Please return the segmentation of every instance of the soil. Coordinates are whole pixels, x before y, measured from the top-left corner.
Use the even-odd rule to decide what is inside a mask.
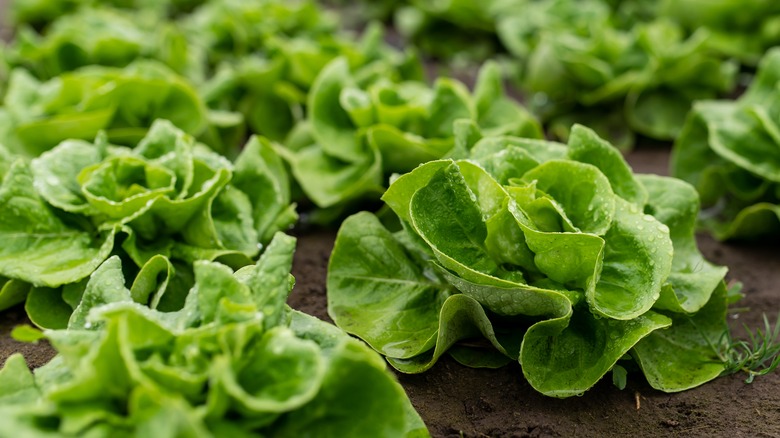
[[[545,397],[534,391],[524,379],[519,363],[495,370],[466,368],[445,357],[425,374],[397,376],[434,437],[589,437],[632,436],[636,438],[665,436],[780,437],[780,373],[772,373],[746,385],[743,374],[723,377],[695,389],[675,394],[667,394],[651,389],[640,374],[631,374],[625,391],[616,389],[607,378],[581,396],[562,400]],[[728,279],[742,281],[746,297],[738,305],[743,309],[728,316],[737,337],[743,335],[742,323],[752,327],[762,326],[762,313],[767,313],[772,321],[780,308],[780,254],[773,244],[722,244],[703,234],[699,239],[700,249],[709,260],[730,267]],[[299,239],[293,270],[297,283],[288,301],[292,307],[328,321],[325,285],[327,262],[335,237],[335,230],[307,230],[295,232]],[[27,322],[23,307],[19,306],[0,314],[0,365],[15,352],[23,354],[31,368],[42,366],[55,352],[45,341],[34,344],[18,343],[9,337],[13,326]],[[652,145],[638,148],[627,156],[636,172],[665,174],[669,149]],[[2,19],[6,0],[0,0],[0,23]]]

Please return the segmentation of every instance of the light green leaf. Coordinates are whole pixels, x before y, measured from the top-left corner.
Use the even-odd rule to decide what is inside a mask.
[[[728,329],[725,318],[726,314],[725,286],[721,283],[712,295],[708,303],[694,315],[676,314],[670,315],[674,323],[670,328],[653,333],[635,346],[632,353],[652,387],[667,392],[678,392],[698,386],[717,377],[724,371],[725,367],[713,348],[717,348],[722,336]]]
[[[639,180],[647,190],[650,196],[648,205],[651,209],[654,217],[669,228],[674,250],[671,273],[656,305],[657,308],[669,310],[674,312],[695,313],[709,301],[713,292],[723,280],[728,268],[713,265],[703,258],[698,249],[694,234],[698,212],[698,196],[693,187],[677,179],[652,175],[641,175]]]
[[[108,259],[92,274],[79,304],[74,310],[69,319],[67,328],[74,330],[94,328],[94,324],[89,319],[89,314],[92,309],[105,304],[132,301],[130,291],[125,287],[121,261],[117,255]]]
[[[637,180],[620,153],[606,141],[597,136],[593,131],[581,125],[573,125],[568,141],[568,157],[573,160],[596,166],[608,179],[615,194],[632,203],[643,206],[647,201],[647,194],[645,189]]]
[[[574,226],[586,233],[602,235],[610,228],[615,212],[615,197],[608,179],[594,166],[588,164],[562,160],[552,160],[544,163],[524,174],[522,179],[529,183],[535,181],[538,189],[548,194],[559,203]]]
[[[516,356],[516,352],[509,352],[501,344],[497,338],[492,325],[481,305],[475,300],[465,295],[456,294],[449,297],[443,304],[438,320],[438,329],[435,349],[431,350],[420,355],[409,358],[400,358],[388,356],[388,361],[394,368],[406,373],[419,373],[425,371],[434,365],[440,356],[459,341],[483,335],[497,351],[509,357]]]
[[[37,401],[41,395],[39,390],[35,384],[34,378],[21,354],[15,353],[8,358],[0,371],[0,406],[15,405]]]
[[[260,243],[270,241],[275,230],[283,230],[292,225],[297,219],[294,208],[290,206],[290,192],[288,176],[281,159],[277,154],[269,141],[260,137],[253,137],[247,143],[235,163],[234,175],[231,184],[250,197],[253,213],[254,226],[258,234]]]
[[[442,305],[450,293],[447,288],[428,277],[398,241],[370,213],[360,213],[347,219],[340,230],[330,259],[327,281],[329,314],[342,329],[359,337],[384,354],[397,358],[407,358],[415,356],[433,347],[438,326],[437,319]]]
[[[221,364],[224,368],[230,366],[227,361],[215,366],[222,377],[219,382],[235,404],[237,410],[247,417],[272,413],[280,413],[299,409],[314,398],[320,390],[326,370],[326,365],[316,344],[311,341],[297,338],[288,328],[274,328],[264,334],[255,347],[246,355],[242,369],[236,374],[228,368],[219,369]]]
[[[63,329],[67,327],[70,317],[75,309],[64,300],[62,288],[33,287],[30,291],[25,302],[25,310],[32,323],[41,328],[48,329]]]
[[[604,252],[603,267],[593,295],[587,294],[588,302],[595,312],[604,316],[621,320],[632,320],[650,309],[659,297],[663,285],[671,271],[674,252],[668,227],[650,215],[642,213],[635,205],[628,203],[617,197],[615,215],[612,225],[604,237],[606,244]]]
[[[78,180],[78,176],[82,169],[101,162],[101,151],[93,145],[86,142],[75,140],[69,140],[61,143],[53,149],[46,152],[31,162],[31,168],[34,178],[36,190],[48,203],[58,208],[71,212],[80,213],[89,211],[90,207],[87,203]]]
[[[595,384],[614,366],[616,362],[642,339],[659,329],[668,327],[672,321],[659,313],[650,312],[628,321],[622,321],[605,318],[596,318],[588,312],[575,312],[562,317],[536,323],[529,329],[524,338],[520,356],[520,361],[525,377],[534,388],[546,395],[561,398],[581,394]]]
[[[356,158],[362,156],[355,129],[348,114],[340,105],[340,95],[343,89],[350,85],[352,80],[346,59],[338,58],[329,63],[320,73],[312,86],[307,103],[310,113],[310,118],[314,137],[327,154],[347,162],[354,162]]]
[[[0,311],[7,309],[17,304],[24,302],[31,288],[30,284],[19,280],[0,277]]]
[[[341,344],[333,354],[322,381],[322,388],[312,402],[293,412],[284,418],[275,432],[277,436],[291,437],[298,436],[312,430],[325,437],[400,436],[412,438],[429,436],[424,424],[408,403],[402,387],[393,379],[389,378],[384,369],[371,360],[371,353],[365,346],[354,340],[347,340]]]
[[[378,150],[367,144],[357,155],[353,155],[348,162],[328,155],[320,146],[312,146],[302,150],[293,156],[289,157],[292,173],[307,195],[318,207],[325,208],[334,206],[345,201],[375,196],[383,192],[381,181],[382,175],[382,169],[381,156]]]

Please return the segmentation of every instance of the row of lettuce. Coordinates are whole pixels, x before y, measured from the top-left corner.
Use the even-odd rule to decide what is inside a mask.
[[[518,360],[533,388],[559,398],[583,393],[611,370],[637,365],[655,388],[672,392],[697,386],[727,371],[722,359],[728,297],[723,281],[726,271],[703,260],[693,237],[700,202],[696,189],[677,179],[634,175],[616,148],[589,129],[575,125],[565,144],[545,140],[537,119],[505,94],[498,64],[488,62],[480,70],[473,91],[450,77],[427,83],[417,56],[388,46],[378,26],[369,26],[360,38],[341,32],[333,16],[312,2],[135,2],[143,11],[73,0],[14,3],[17,20],[34,24],[3,49],[7,76],[0,116],[0,310],[23,302],[29,316],[60,353],[31,376],[20,357],[10,358],[0,374],[0,419],[32,433],[113,436],[161,429],[170,436],[299,435],[303,429],[327,436],[425,436],[425,427],[377,355],[335,328],[286,308],[294,240],[281,234],[298,220],[295,201],[315,206],[311,219],[330,223],[380,197],[386,206],[378,215],[359,213],[342,223],[328,272],[329,313],[341,328],[363,339],[402,372],[423,372],[445,353],[468,366],[497,367]],[[673,169],[699,189],[718,237],[750,237],[779,231],[775,162],[780,135],[775,120],[780,52],[768,52],[749,91],[737,102],[697,102],[675,147]],[[51,23],[50,10],[64,15]]]
[[[429,54],[465,64],[493,56],[503,57],[514,71],[512,76],[529,97],[532,110],[541,116],[553,134],[564,140],[573,121],[589,125],[621,148],[631,147],[635,134],[671,141],[679,135],[685,115],[693,101],[727,95],[739,87],[738,66],[755,67],[768,49],[780,43],[780,5],[772,0],[583,0],[491,0],[476,2],[465,0],[367,1],[370,16],[392,21],[401,34]]]
[[[504,93],[500,65],[488,62],[480,70],[472,93],[460,81],[441,77],[431,84],[424,79],[424,68],[412,50],[399,50],[385,43],[381,26],[369,25],[361,35],[341,30],[337,15],[314,2],[267,0],[251,3],[234,0],[142,2],[96,2],[85,0],[13,2],[11,15],[19,30],[14,41],[2,48],[0,92],[0,142],[13,153],[34,158],[67,139],[93,140],[103,130],[111,143],[135,147],[156,119],[165,119],[232,160],[248,136],[256,133],[284,146],[277,149],[293,175],[292,197],[316,208],[310,220],[327,223],[335,221],[367,200],[376,200],[387,186],[388,176],[409,171],[421,162],[442,158],[465,158],[463,148],[454,144],[454,119],[471,118],[488,134],[541,138],[543,134],[538,120]],[[597,50],[615,57],[598,61],[547,51],[544,63],[577,60],[579,67],[556,68],[533,62],[542,80],[573,76],[572,71],[618,71],[624,63],[631,69],[595,94],[615,96],[655,80],[664,91],[677,87],[686,95],[682,104],[669,106],[666,91],[647,99],[650,106],[640,112],[674,130],[676,156],[692,155],[691,163],[672,166],[672,173],[698,186],[706,207],[715,206],[714,224],[720,237],[747,237],[776,232],[773,182],[779,179],[777,170],[758,163],[774,155],[773,127],[761,123],[766,151],[755,153],[748,150],[756,142],[743,131],[726,149],[714,128],[697,129],[693,135],[707,140],[691,140],[691,101],[717,96],[719,92],[705,92],[725,70],[732,79],[737,69],[701,59],[739,51],[726,49],[727,42],[752,55],[737,58],[750,66],[759,60],[769,46],[775,6],[758,1],[747,15],[729,14],[735,6],[729,0],[701,6],[700,15],[686,17],[681,12],[699,9],[670,2],[648,2],[646,10],[631,2],[597,6],[604,0],[580,2],[503,0],[471,6],[472,17],[491,16],[510,21],[543,17],[537,24],[504,26],[526,34],[528,51],[566,29],[572,32],[580,27],[549,23],[554,18],[583,25],[589,31],[641,32],[642,55],[604,48]],[[776,93],[771,54],[767,55],[748,96],[763,96],[752,103],[770,107]],[[470,2],[444,2],[415,4],[416,10],[461,24]],[[588,126],[608,140],[629,124],[624,116],[614,118],[588,108]],[[750,215],[761,218],[761,227],[726,230],[737,216],[757,203],[763,206]],[[689,150],[713,150],[732,169],[706,170],[714,160]],[[684,30],[671,31],[655,21],[639,20],[662,15],[684,24]],[[569,99],[588,87],[552,85]],[[725,33],[749,34],[749,28],[765,37],[724,39]],[[667,38],[689,35],[698,28],[680,49]],[[652,59],[650,54],[675,54],[673,63]],[[564,128],[567,132],[575,118],[566,110]],[[644,68],[669,66],[669,75]],[[574,32],[605,43],[614,39],[596,36]],[[626,101],[641,102],[639,91]],[[560,131],[547,122],[548,134]],[[736,109],[731,101],[717,105]]]
[[[497,52],[528,97],[530,109],[542,119],[550,134],[564,141],[573,122],[587,124],[620,148],[632,147],[636,134],[669,141],[677,137],[693,101],[731,95],[740,84],[739,66],[755,67],[768,48],[780,43],[780,6],[770,0],[751,0],[750,4],[729,0],[711,2],[658,0],[642,1],[586,0],[493,0],[484,2],[411,0],[367,3],[363,9],[342,5],[342,18],[355,10],[383,10],[395,14],[395,27],[426,54],[471,53],[480,41],[499,41]],[[246,3],[235,0],[147,1],[40,0],[13,3],[10,20],[20,31],[5,55],[11,67],[24,66],[39,80],[46,80],[87,65],[123,66],[140,57],[156,59],[191,81],[209,109],[208,118],[212,125],[211,142],[232,146],[246,127],[277,140],[285,139],[302,115],[312,83],[325,64],[337,56],[346,56],[352,68],[372,65],[380,71],[393,68],[376,66],[380,59],[398,66],[400,54],[381,43],[381,35],[370,30],[361,43],[339,31],[344,20],[312,1],[287,2],[267,1]],[[419,79],[418,73],[402,69],[400,80]],[[477,50],[480,61],[496,53]],[[370,68],[359,77],[371,76]]]
[[[48,338],[59,354],[31,374],[20,355],[10,357],[0,372],[0,418],[8,431],[28,436],[388,436],[429,436],[424,424],[379,355],[335,327],[290,309],[285,303],[295,281],[290,274],[296,240],[284,234],[299,218],[292,197],[305,184],[291,183],[289,169],[303,152],[278,145],[295,136],[302,149],[314,145],[308,109],[311,89],[322,68],[337,58],[349,67],[344,74],[360,76],[364,89],[386,80],[385,93],[402,79],[417,79],[420,105],[430,105],[435,89],[420,82],[422,69],[415,59],[385,45],[378,30],[367,30],[361,42],[336,32],[334,19],[313,3],[262,2],[253,4],[213,1],[174,21],[164,4],[151,2],[142,10],[111,8],[97,2],[16,2],[13,7],[18,19],[26,7],[63,17],[28,16],[39,31],[19,28],[14,41],[3,49],[3,105],[0,111],[0,195],[1,215],[0,309],[23,303],[31,320],[44,331],[17,329],[18,339]],[[351,180],[333,184],[337,205],[350,201]],[[451,85],[458,98],[473,99],[462,84]],[[371,175],[371,191],[381,187],[381,177]],[[338,176],[337,169],[325,168],[322,174]],[[323,107],[333,104],[325,88]],[[317,165],[327,166],[330,156],[321,156]],[[355,167],[361,156],[341,167]]]

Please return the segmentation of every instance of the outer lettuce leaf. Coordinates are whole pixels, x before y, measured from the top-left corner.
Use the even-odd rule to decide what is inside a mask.
[[[0,200],[11,214],[5,216],[5,244],[0,262],[0,276],[35,285],[26,308],[34,322],[45,327],[63,327],[79,301],[83,287],[69,288],[89,276],[112,253],[122,255],[123,268],[139,275],[131,288],[134,300],[168,311],[180,309],[193,282],[191,265],[198,260],[218,260],[236,268],[249,264],[276,231],[287,228],[297,219],[285,170],[272,145],[264,139],[252,138],[234,164],[196,144],[193,138],[164,120],[152,125],[148,135],[133,149],[109,145],[103,135],[93,144],[77,140],[66,141],[26,165],[21,159],[11,166],[0,190]],[[6,307],[25,295],[15,283],[8,283],[8,290],[3,292]]]
[[[562,398],[581,394],[588,389],[607,372],[633,347],[642,339],[658,330],[669,326],[672,322],[662,315],[653,312],[649,312],[629,321],[622,321],[604,318],[598,319],[588,312],[575,312],[563,318],[543,321],[531,326],[524,336],[520,359],[525,377],[534,388],[546,395]]]
[[[429,436],[399,384],[390,376],[379,356],[334,327],[289,309],[284,303],[292,285],[290,274],[296,239],[278,233],[256,265],[236,271],[215,262],[201,262],[195,265],[196,282],[183,309],[175,312],[160,312],[134,302],[124,284],[119,258],[110,259],[94,273],[86,287],[84,297],[67,330],[47,331],[46,335],[60,355],[31,375],[21,357],[15,355],[0,372],[0,381],[8,382],[0,387],[0,419],[30,436],[63,435],[104,435],[153,433],[157,436],[296,436],[315,427],[322,436]]]
[[[697,247],[694,234],[699,207],[698,195],[692,186],[678,179],[648,175],[641,175],[640,180],[650,195],[648,206],[659,221],[669,227],[671,239],[674,245],[674,255],[672,263],[672,270],[661,292],[661,296],[655,307],[681,313],[695,314],[709,301],[712,294],[723,280],[727,271],[726,267],[715,266],[704,259]]]
[[[413,357],[431,348],[434,344],[437,329],[436,318],[451,291],[444,285],[437,285],[416,262],[405,247],[369,213],[360,213],[347,219],[340,231],[329,263],[330,267],[327,280],[329,313],[337,324],[350,333],[356,333],[376,350],[390,357],[402,359]],[[352,260],[361,260],[356,265]]]
[[[721,342],[723,333],[728,329],[726,322],[726,312],[727,308],[725,283],[721,282],[712,294],[708,303],[693,315],[679,314],[668,314],[673,320],[670,328],[652,333],[636,345],[631,353],[641,367],[651,386],[666,392],[676,392],[692,388],[718,377],[726,368],[712,348]]]
[[[724,315],[706,310],[705,302],[718,302],[712,292],[721,288],[725,270],[706,263],[697,249],[693,234],[698,201],[692,187],[676,179],[647,176],[635,177],[616,149],[585,128],[576,125],[568,147],[552,142],[506,137],[483,137],[472,146],[474,160],[441,160],[429,162],[394,180],[383,197],[400,221],[403,229],[393,234],[372,214],[360,213],[346,220],[338,234],[328,273],[329,314],[340,327],[366,341],[401,372],[425,372],[446,352],[465,365],[496,367],[518,359],[528,382],[537,390],[549,396],[566,397],[587,391],[633,349],[644,352],[640,363],[660,389],[675,390],[676,370],[655,364],[661,356],[652,346],[657,332],[688,338],[687,318],[694,318],[713,332],[725,326]],[[698,339],[681,360],[681,368],[692,369],[711,359],[711,353]],[[714,376],[708,372],[694,372],[689,385],[703,384]]]

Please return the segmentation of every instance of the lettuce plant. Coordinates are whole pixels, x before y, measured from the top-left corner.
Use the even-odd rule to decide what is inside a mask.
[[[89,66],[56,77],[46,82],[40,82],[23,69],[12,70],[4,105],[0,110],[0,143],[22,155],[37,156],[67,139],[93,139],[100,130],[105,131],[110,142],[133,145],[143,138],[152,123],[159,118],[167,119],[186,132],[195,135],[204,132],[208,124],[206,107],[193,87],[185,80],[160,63],[149,60],[139,60],[124,68]]]
[[[655,389],[672,392],[695,387],[720,375],[726,369],[714,350],[726,328],[725,268],[709,264],[699,252],[693,235],[699,200],[693,187],[677,179],[650,175],[634,175],[617,150],[586,128],[575,126],[567,144],[505,136],[471,137],[470,160],[433,160],[394,180],[382,198],[399,219],[402,227],[385,226],[374,214],[363,212],[346,219],[339,231],[329,265],[327,281],[329,313],[339,327],[363,339],[402,372],[417,373],[430,368],[445,352],[469,367],[497,367],[518,359],[528,383],[547,396],[566,397],[583,393],[614,367],[633,360]]]
[[[756,66],[767,50],[780,43],[780,4],[772,0],[751,0],[747,1],[727,0],[720,0],[701,2],[694,0],[660,0],[658,6],[657,14],[674,20],[689,30],[705,28],[709,35],[706,44],[709,49],[737,59],[744,64]]]
[[[192,264],[198,260],[218,260],[236,267],[250,264],[275,231],[287,228],[297,217],[291,204],[287,176],[283,164],[267,141],[256,137],[251,139],[233,164],[200,144],[165,120],[157,121],[148,134],[135,148],[111,146],[102,135],[93,143],[76,140],[66,141],[29,163],[8,153],[2,154],[0,207],[5,212],[0,220],[0,234],[4,243],[0,251],[0,276],[3,280],[0,292],[0,309],[25,299],[25,284],[33,285],[26,299],[26,309],[33,322],[46,328],[60,328],[81,300],[87,278],[112,254],[120,255],[127,272],[135,275],[132,290],[133,298],[162,310],[179,309],[192,283]]]
[[[197,47],[189,44],[181,30],[152,11],[128,11],[103,7],[81,9],[76,13],[65,15],[58,19],[41,34],[26,27],[17,30],[14,41],[9,45],[9,57],[13,66],[21,66],[33,73],[38,79],[45,80],[88,65],[100,65],[114,67],[123,67],[140,58],[159,60],[178,73],[192,79],[203,79],[203,58]]]
[[[396,172],[407,172],[421,163],[447,156],[459,156],[467,153],[463,145],[456,143],[453,128],[453,120],[464,119],[474,121],[475,129],[494,134],[509,134],[536,138],[542,135],[536,120],[524,109],[505,95],[497,65],[489,63],[481,70],[473,94],[458,80],[441,77],[431,86],[419,81],[395,81],[383,71],[367,79],[351,71],[346,58],[333,60],[318,76],[309,95],[306,122],[287,145],[283,154],[290,164],[293,175],[307,196],[320,208],[340,208],[352,201],[376,198],[383,192],[389,175]]]
[[[280,233],[275,236],[258,263],[236,271],[215,262],[197,262],[194,269],[195,283],[182,309],[171,313],[153,310],[138,302],[125,285],[120,259],[115,256],[107,260],[91,276],[82,301],[68,322],[68,330],[46,331],[44,335],[60,353],[51,361],[31,374],[20,355],[11,356],[0,373],[0,422],[21,436],[150,436],[165,437],[266,436],[295,437],[316,431],[317,436],[362,437],[423,437],[429,434],[400,386],[386,370],[386,365],[373,351],[329,324],[292,310],[284,304],[293,282],[290,272],[296,239]]]
[[[505,19],[500,34],[507,47],[520,59],[522,88],[533,94],[530,100],[533,110],[541,114],[557,137],[565,138],[573,122],[584,123],[611,137],[621,147],[632,146],[634,132],[656,139],[671,140],[679,134],[684,119],[694,100],[710,99],[726,94],[734,88],[738,64],[709,51],[707,45],[709,34],[703,29],[688,35],[676,22],[661,20],[634,24],[626,30],[616,27],[614,15],[599,2],[588,2],[593,8],[581,7],[579,3],[551,0],[534,4],[537,9],[550,8],[537,14],[516,14]],[[533,19],[538,15],[560,10],[564,5],[569,13],[556,15],[557,26],[539,29]],[[571,29],[564,29],[562,24],[576,23]]]
[[[434,2],[422,0],[411,0],[407,2],[390,2],[396,9],[394,16],[394,24],[399,33],[411,44],[417,47],[427,55],[446,60],[449,65],[462,67],[471,63],[484,61],[500,50],[500,44],[496,37],[496,16],[500,15],[503,7],[507,8],[516,6],[517,0],[488,0],[477,2],[465,0],[449,0]]]
[[[346,59],[354,75],[368,80],[380,75],[397,79],[422,80],[422,69],[417,58],[411,53],[402,53],[386,44],[381,27],[374,25],[367,27],[359,41],[341,34],[319,34],[287,36],[277,35],[267,35],[263,51],[219,64],[214,75],[201,88],[201,93],[209,107],[221,111],[237,111],[242,114],[251,132],[265,136],[276,141],[285,141],[298,123],[305,119],[307,112],[307,100],[315,80],[326,65],[336,58]]]
[[[703,223],[720,239],[747,239],[780,234],[780,138],[778,120],[780,113],[780,50],[772,49],[762,60],[755,78],[746,92],[737,101],[704,101],[696,103],[680,136],[675,143],[671,158],[671,173],[693,184],[700,193],[704,207]]]
[[[280,0],[264,0],[248,2],[239,0],[210,0],[180,20],[191,42],[206,49],[209,64],[213,66],[225,60],[236,59],[268,50],[271,41],[278,38],[313,37],[337,33],[337,19],[313,0],[286,1]],[[312,67],[300,65],[305,69]]]

